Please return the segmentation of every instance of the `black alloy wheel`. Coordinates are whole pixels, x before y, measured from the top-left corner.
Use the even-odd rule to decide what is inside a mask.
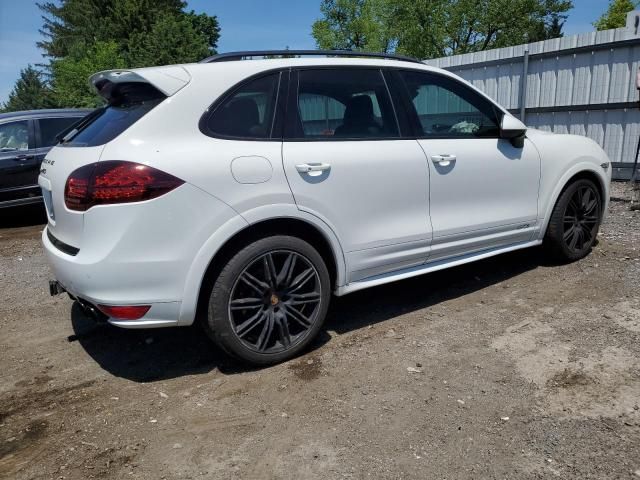
[[[568,249],[575,254],[579,254],[587,248],[591,247],[595,239],[600,221],[600,205],[599,194],[592,185],[583,185],[575,190],[566,207],[563,219],[563,240]]]
[[[561,194],[553,210],[544,240],[545,248],[557,259],[563,261],[576,261],[586,256],[595,244],[602,219],[603,207],[601,195],[594,182],[588,179],[579,179],[568,185]]]
[[[307,335],[317,316],[321,300],[321,284],[318,272],[308,259],[296,252],[285,250],[275,250],[264,254],[252,261],[238,277],[232,289],[229,304],[229,315],[234,333],[249,348],[260,353],[279,353],[294,346]]]
[[[273,364],[289,359],[301,352],[318,333],[325,319],[331,294],[331,287],[329,273],[323,258],[313,246],[300,238],[282,235],[262,238],[241,249],[227,262],[218,275],[211,290],[207,320],[204,326],[210,337],[226,352],[248,363],[261,366]]]

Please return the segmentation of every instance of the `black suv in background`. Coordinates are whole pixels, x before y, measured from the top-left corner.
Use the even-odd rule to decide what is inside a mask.
[[[0,208],[36,203],[42,201],[41,190],[37,183],[41,163],[48,152],[57,142],[56,136],[70,127],[92,111],[91,110],[77,109],[54,109],[16,112],[0,114]]]

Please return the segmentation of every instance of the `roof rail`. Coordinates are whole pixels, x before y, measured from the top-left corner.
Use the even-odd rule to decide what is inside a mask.
[[[373,58],[397,60],[415,63],[424,63],[418,59],[402,55],[348,50],[258,50],[254,51],[244,51],[230,52],[213,55],[202,60],[198,63],[210,63],[228,61],[244,60],[253,57],[273,57],[278,56],[286,58],[289,57],[315,56],[336,57],[348,57]]]

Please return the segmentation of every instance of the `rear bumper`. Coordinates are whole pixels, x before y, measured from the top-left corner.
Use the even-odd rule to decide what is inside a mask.
[[[149,310],[140,320],[126,320],[108,319],[109,323],[125,328],[142,328],[189,325],[194,321],[198,296],[186,291],[186,285],[200,285],[201,278],[191,279],[194,261],[204,245],[221,226],[238,215],[231,208],[203,191],[187,184],[165,195],[145,202],[97,206],[81,214],[67,211],[62,204],[55,210],[55,226],[47,226],[42,235],[42,242],[56,280],[74,297],[93,305],[122,306],[151,305]],[[73,215],[80,217],[71,222],[64,222]],[[203,272],[211,259],[206,257]]]
[[[105,317],[107,322],[123,328],[150,328],[174,326],[180,325],[178,320],[181,305],[180,301],[158,302],[147,302],[143,299],[136,301],[130,298],[125,302],[117,298],[94,293],[96,284],[95,277],[100,275],[100,267],[94,264],[86,265],[75,261],[76,257],[67,254],[59,250],[50,240],[45,227],[42,236],[42,240],[49,263],[53,271],[56,280],[61,288],[69,294],[71,298],[79,302],[83,308],[94,308],[98,305],[119,305],[123,304],[132,305],[151,305],[150,309],[141,320],[119,320]]]

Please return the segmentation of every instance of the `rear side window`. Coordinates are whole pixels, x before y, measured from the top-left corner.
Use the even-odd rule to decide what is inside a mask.
[[[99,146],[111,141],[126,130],[165,99],[164,95],[152,86],[144,83],[111,84],[111,90],[108,95],[109,101],[108,105],[98,109],[87,116],[70,132],[64,137],[62,144],[66,146],[83,147]],[[102,91],[109,88],[102,86]]]
[[[274,128],[274,115],[276,107],[281,73],[274,73],[250,81],[241,86],[221,102],[208,116],[203,119],[202,127],[203,133],[215,137],[245,139],[271,139]]]
[[[57,136],[62,132],[68,129],[73,124],[78,122],[83,117],[63,117],[59,118],[46,118],[38,120],[40,129],[40,140],[39,147],[50,147],[58,143]]]
[[[28,121],[17,121],[0,125],[0,153],[4,152],[23,151],[29,149],[29,134]]]
[[[398,137],[398,126],[384,78],[379,70],[369,69],[322,69],[318,70],[304,70],[299,73],[297,100],[297,117],[293,138],[325,140],[346,139],[368,139]]]

